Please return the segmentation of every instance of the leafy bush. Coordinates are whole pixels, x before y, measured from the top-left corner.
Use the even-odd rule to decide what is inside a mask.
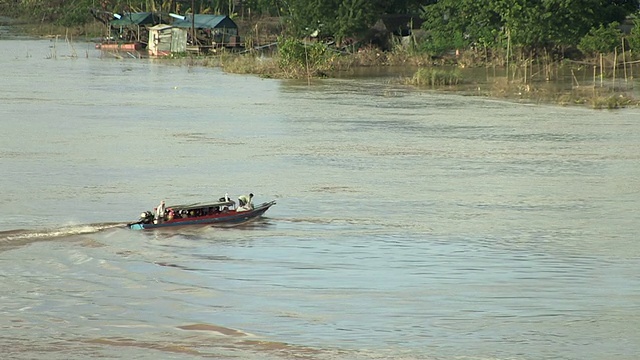
[[[635,105],[639,102],[625,95],[621,94],[613,94],[608,96],[597,96],[591,99],[591,104],[594,109],[617,109]]]
[[[303,74],[319,76],[325,72],[331,70],[335,54],[329,50],[325,44],[317,42],[315,43],[305,43],[293,38],[284,38],[282,37],[278,39],[278,56],[279,54],[278,64],[281,70],[293,77],[299,77]]]
[[[421,48],[428,53],[437,56],[445,55],[447,53],[456,49],[465,49],[468,45],[464,38],[463,34],[459,32],[454,33],[452,37],[442,33],[435,31],[427,37],[421,45]]]
[[[578,49],[584,53],[584,54],[595,55],[599,53],[612,53],[621,43],[622,34],[619,28],[619,22],[613,22],[606,26],[601,25],[597,28],[591,28],[588,34],[583,37],[578,45]]]
[[[626,36],[629,43],[631,50],[638,52],[640,51],[640,19],[634,19],[633,23],[633,27],[631,30],[630,35]]]
[[[69,7],[64,9],[59,16],[56,22],[59,25],[68,27],[80,25],[85,24],[91,21],[92,17],[85,7],[77,7],[73,8]]]

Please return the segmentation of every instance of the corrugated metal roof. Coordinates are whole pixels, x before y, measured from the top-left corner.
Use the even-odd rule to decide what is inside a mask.
[[[200,14],[196,14],[194,20],[194,24],[195,28],[205,29],[224,28],[238,28],[234,21],[225,15],[216,15]],[[185,28],[191,28],[192,24],[191,15],[189,15],[183,20],[177,19],[176,18],[172,24],[174,27]]]
[[[114,20],[109,23],[113,26],[120,26],[137,25],[156,24],[161,21],[155,19],[153,13],[149,12],[138,12],[136,13],[126,13],[122,14],[120,19]]]

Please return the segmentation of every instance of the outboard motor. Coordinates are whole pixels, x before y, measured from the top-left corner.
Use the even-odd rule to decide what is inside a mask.
[[[147,211],[140,214],[140,221],[143,223],[148,224],[152,222],[154,216],[152,212],[151,211]]]

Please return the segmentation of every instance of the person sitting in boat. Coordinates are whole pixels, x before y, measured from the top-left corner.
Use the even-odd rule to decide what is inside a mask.
[[[239,202],[239,207],[237,208],[237,212],[254,210],[253,209],[252,198],[254,195],[250,192],[249,196],[243,195],[239,196],[238,200]]]
[[[166,219],[169,221],[173,220],[175,216],[175,211],[171,208],[167,208],[166,211]]]

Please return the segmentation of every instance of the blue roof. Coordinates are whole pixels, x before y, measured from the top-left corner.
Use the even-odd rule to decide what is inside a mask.
[[[234,21],[225,15],[216,15],[200,14],[196,14],[194,20],[194,24],[195,28],[205,29],[224,28],[238,28]],[[192,20],[191,15],[187,15],[185,20],[175,19],[172,24],[174,27],[183,28],[191,28],[192,24]]]

